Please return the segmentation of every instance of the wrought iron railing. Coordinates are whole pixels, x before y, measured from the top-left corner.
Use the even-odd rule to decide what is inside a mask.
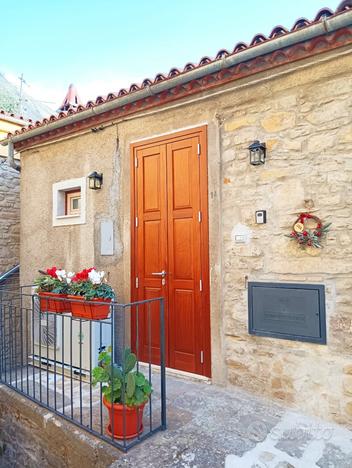
[[[20,293],[4,289],[0,291],[0,380],[9,387],[49,410],[120,449],[125,451],[157,432],[166,429],[165,335],[164,330],[164,305],[162,297],[127,304],[86,301],[62,297],[44,298],[34,294],[26,288],[22,288]],[[106,311],[105,317],[99,319],[76,316],[72,308],[73,303],[85,306],[90,314],[92,305]],[[145,400],[144,414],[141,405],[135,404],[143,396]],[[102,381],[94,382],[102,371]],[[138,420],[131,423],[131,413]],[[119,409],[120,416],[112,416]],[[149,387],[153,390],[148,398]],[[114,395],[110,404],[109,396]],[[144,383],[141,374],[145,377]]]

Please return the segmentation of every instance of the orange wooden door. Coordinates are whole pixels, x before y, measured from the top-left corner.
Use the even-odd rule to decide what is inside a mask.
[[[199,374],[210,376],[210,327],[209,304],[208,251],[207,178],[206,149],[206,135],[205,128],[181,133],[164,140],[158,139],[132,146],[134,174],[132,256],[132,287],[134,300],[141,300],[154,297],[164,297],[165,301],[166,363],[168,367]],[[159,362],[160,325],[158,308],[154,306],[146,306],[139,312],[138,329],[138,346],[142,360]],[[136,339],[136,320],[135,315],[132,324],[133,339]]]

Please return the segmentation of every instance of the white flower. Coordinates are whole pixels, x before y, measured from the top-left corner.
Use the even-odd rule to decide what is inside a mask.
[[[66,279],[66,271],[64,270],[56,270],[56,274],[58,279],[61,281],[64,281],[62,280]]]
[[[97,272],[96,270],[92,270],[88,275],[89,278],[92,283],[97,285],[101,284],[102,280],[102,278],[101,273],[104,273],[102,272]]]
[[[73,272],[68,272],[66,276],[68,277],[66,278],[70,278],[69,279],[73,277],[74,275],[75,277],[75,273]]]

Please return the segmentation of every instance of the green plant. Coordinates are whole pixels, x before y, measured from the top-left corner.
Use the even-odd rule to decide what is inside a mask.
[[[137,362],[136,355],[128,348],[125,349],[122,365],[112,364],[111,347],[99,354],[99,365],[93,369],[92,373],[94,386],[101,382],[102,388],[102,392],[106,400],[114,403],[125,404],[128,406],[138,406],[146,402],[149,398],[152,392],[152,388],[149,382],[141,372],[134,370]]]
[[[69,294],[77,296],[82,296],[87,300],[91,300],[95,298],[104,299],[114,299],[114,292],[110,285],[103,283],[98,285],[92,283],[88,280],[89,281],[83,281],[75,282],[71,282]]]
[[[68,290],[68,285],[57,278],[46,274],[42,274],[41,276],[35,279],[34,283],[36,287],[36,292],[51,292],[57,294],[67,294]]]
[[[72,278],[69,294],[83,297],[87,300],[91,300],[95,298],[100,299],[113,299],[115,296],[114,292],[111,286],[106,283],[105,272],[100,272],[93,268],[89,268],[75,274]]]

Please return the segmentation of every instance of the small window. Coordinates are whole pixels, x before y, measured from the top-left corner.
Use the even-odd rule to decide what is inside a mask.
[[[70,225],[85,224],[86,220],[86,177],[81,178],[66,180],[54,183],[53,186],[53,226],[65,226]]]
[[[73,191],[69,191],[65,192],[65,215],[68,215],[73,216],[75,215],[79,216],[80,214],[81,202],[81,191],[79,190],[75,190]]]

